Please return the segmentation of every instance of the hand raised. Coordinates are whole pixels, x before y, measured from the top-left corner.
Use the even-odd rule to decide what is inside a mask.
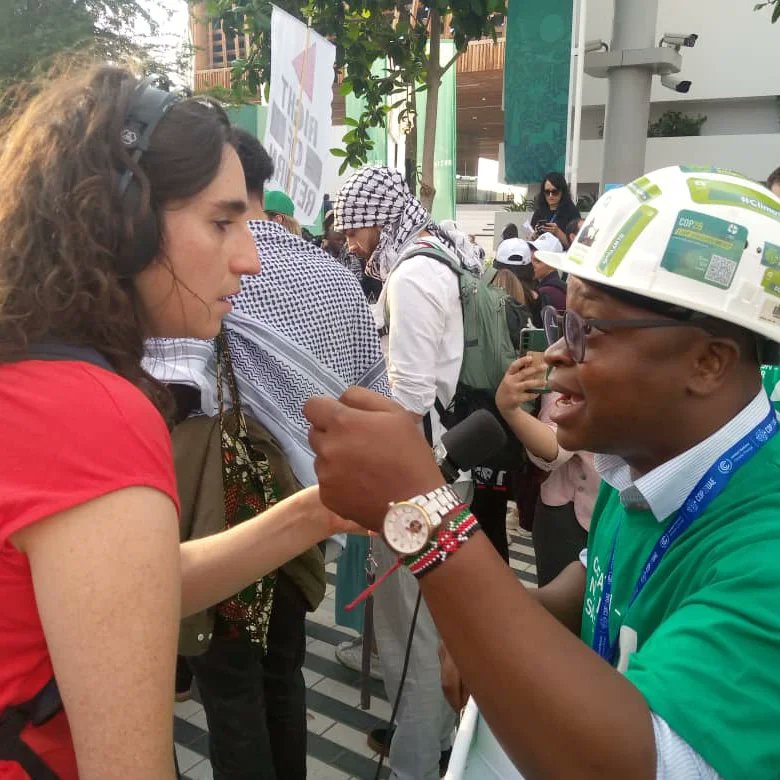
[[[530,353],[514,361],[509,367],[496,393],[496,404],[499,410],[503,414],[511,412],[524,403],[534,400],[539,393],[531,392],[534,388],[542,387],[546,382],[546,371],[543,360],[538,357],[543,353]]]
[[[362,388],[350,388],[337,400],[319,397],[310,399],[304,407],[304,413],[311,424],[309,441],[315,454],[315,466],[323,503],[338,514],[355,521],[370,530],[379,530],[389,502],[403,500],[434,489],[444,483],[426,440],[411,414],[389,399]]]

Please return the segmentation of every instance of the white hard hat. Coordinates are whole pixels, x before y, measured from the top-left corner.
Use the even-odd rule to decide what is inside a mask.
[[[676,166],[653,171],[623,187],[610,190],[599,199],[566,255],[540,251],[537,256],[546,264],[580,278],[699,312],[743,327],[775,341],[780,341],[780,199],[763,187],[735,172],[714,168]]]
[[[538,250],[538,252],[548,252],[559,253],[563,252],[563,246],[559,239],[551,233],[542,233],[539,237],[528,243],[534,250]]]
[[[505,265],[517,266],[530,265],[531,261],[531,250],[528,244],[525,240],[518,238],[510,238],[501,242],[497,247],[495,261]]]

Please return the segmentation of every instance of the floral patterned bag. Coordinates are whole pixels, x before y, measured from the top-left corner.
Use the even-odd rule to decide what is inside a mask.
[[[259,514],[279,501],[279,490],[267,458],[252,446],[241,406],[227,340],[223,331],[216,337],[217,379],[221,441],[223,460],[222,470],[225,499],[225,514],[226,528],[230,528]],[[228,629],[244,630],[252,641],[265,646],[276,578],[276,572],[265,576],[218,605],[217,614]],[[224,399],[224,384],[226,380],[233,406],[226,410]]]

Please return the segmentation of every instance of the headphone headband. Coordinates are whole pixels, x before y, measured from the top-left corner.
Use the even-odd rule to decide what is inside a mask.
[[[169,109],[183,98],[180,94],[168,92],[168,81],[158,76],[149,76],[141,81],[130,100],[125,120],[120,136],[120,140],[136,163],[148,149],[152,134]],[[118,187],[119,198],[124,197],[134,173],[127,168],[121,175]]]

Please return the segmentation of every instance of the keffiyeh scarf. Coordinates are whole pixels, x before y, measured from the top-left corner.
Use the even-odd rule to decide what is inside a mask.
[[[455,237],[434,223],[430,215],[411,193],[401,173],[384,166],[366,166],[352,175],[344,184],[337,197],[334,209],[334,229],[343,232],[350,229],[380,226],[381,230],[378,246],[368,260],[365,269],[366,275],[385,281],[406,249],[417,237],[421,231],[426,230],[438,238],[456,254],[463,266],[478,273],[482,270],[477,252],[467,247],[457,247]]]
[[[375,323],[356,278],[335,259],[273,222],[253,221],[249,223],[262,264],[261,274],[242,278],[241,292],[232,299],[234,311],[226,317],[224,324],[240,396],[246,414],[262,423],[280,443],[298,480],[304,485],[316,484],[313,453],[308,442],[309,423],[303,414],[303,405],[313,394],[338,398],[349,385],[359,385],[389,396],[385,364]],[[219,406],[216,394],[216,361],[213,342],[184,339],[155,339],[146,343],[145,368],[160,381],[197,387],[201,393],[202,409],[208,414],[215,414]]]

